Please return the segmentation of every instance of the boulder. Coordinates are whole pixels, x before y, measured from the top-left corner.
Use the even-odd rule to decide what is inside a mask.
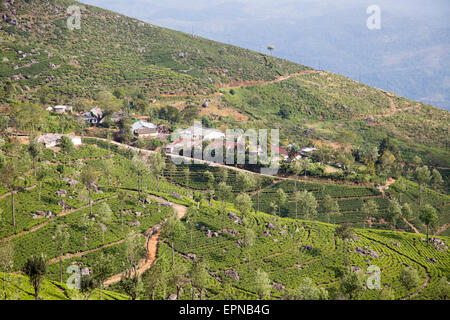
[[[197,258],[196,254],[192,253],[188,253],[187,256],[189,258],[192,260],[196,260]]]
[[[237,223],[241,220],[240,219],[235,213],[231,212],[228,213],[229,218],[233,220],[235,222],[233,223]]]
[[[267,226],[267,228],[271,230],[275,230],[275,226],[271,223],[268,223]]]
[[[271,232],[270,234],[269,230],[264,230],[263,235],[263,236],[268,237],[272,236],[271,235]]]
[[[275,282],[272,282],[272,288],[273,288],[278,291],[282,291],[286,288],[285,287],[283,284]]]
[[[170,294],[168,298],[168,300],[177,300],[177,295],[175,294]]]
[[[56,194],[61,197],[66,197],[67,195],[67,190],[63,189],[59,189],[61,190],[56,191]]]
[[[358,272],[362,270],[359,266],[351,266],[350,269],[354,272]]]
[[[170,197],[173,198],[180,200],[182,200],[182,196],[179,194],[175,192],[171,192]]]
[[[225,276],[226,276],[232,279],[239,281],[240,279],[239,275],[237,271],[233,269],[229,270],[225,270],[224,272]]]

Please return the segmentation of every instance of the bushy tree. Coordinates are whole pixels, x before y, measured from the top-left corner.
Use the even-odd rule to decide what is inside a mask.
[[[430,205],[428,204],[426,205],[420,209],[420,213],[419,218],[426,226],[426,235],[427,246],[428,248],[429,239],[428,241],[429,231],[430,229],[434,229],[437,225],[438,221],[438,217],[436,211],[437,210]]]
[[[4,299],[7,300],[7,293],[6,288],[7,278],[7,274],[12,271],[12,270],[14,263],[14,247],[12,243],[10,242],[2,242],[4,243],[0,243],[0,269],[3,274],[3,287]],[[0,217],[1,215],[1,208],[0,210]]]
[[[35,300],[39,300],[39,292],[41,284],[47,271],[46,266],[46,260],[44,255],[36,256],[33,255],[27,260],[23,268],[24,274],[28,276],[30,283],[34,289]]]
[[[150,169],[155,177],[156,177],[156,182],[157,190],[159,193],[159,181],[161,177],[166,166],[166,164],[165,159],[161,153],[162,152],[153,152],[149,157],[149,161]]]
[[[66,246],[68,245],[70,237],[70,234],[68,230],[68,226],[66,224],[60,223],[56,225],[56,229],[54,234],[53,237],[52,237],[56,245],[58,253],[59,258],[60,276],[60,280],[61,284],[63,282],[62,261],[62,254]]]
[[[408,291],[414,288],[419,285],[420,281],[420,278],[416,269],[411,267],[407,267],[403,268],[399,276],[399,279],[402,284]]]
[[[323,204],[324,211],[327,216],[327,220],[329,224],[330,222],[330,217],[333,217],[333,224],[335,224],[335,217],[339,216],[341,214],[340,211],[339,205],[337,201],[338,200],[333,200],[330,195],[327,194],[324,199]]]
[[[295,290],[293,297],[296,300],[327,300],[328,298],[328,293],[326,289],[317,287],[315,286],[310,278],[304,278],[301,283],[299,287]]]
[[[354,300],[359,298],[363,291],[363,284],[362,277],[356,273],[348,269],[346,269],[341,279],[339,288],[344,297],[350,300]]]
[[[260,269],[258,269],[255,275],[255,289],[258,296],[260,300],[262,300],[268,296],[270,295],[271,289],[270,281],[267,273]]]

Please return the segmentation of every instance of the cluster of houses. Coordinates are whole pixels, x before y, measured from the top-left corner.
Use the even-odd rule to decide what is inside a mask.
[[[226,141],[224,133],[216,129],[206,128],[198,124],[196,124],[185,129],[181,129],[177,130],[177,138],[172,142],[166,145],[164,149],[167,154],[178,154],[185,147],[187,143],[194,147],[201,147],[204,141],[208,141],[211,149],[219,148],[225,146],[227,150],[234,149],[238,146],[236,142],[230,142]],[[131,131],[136,138],[158,138],[167,139],[169,136],[169,129],[143,120],[138,120],[131,125]],[[306,147],[302,148],[290,159],[287,149],[280,147],[272,147],[270,151],[279,153],[279,160],[287,162],[300,159],[303,157],[310,157],[317,148],[311,147]],[[101,108],[96,107],[77,116],[90,125],[95,125],[104,122],[104,113]],[[54,147],[59,145],[62,134],[46,134],[37,139],[47,147]],[[47,110],[59,114],[73,112],[73,106],[58,105],[54,107],[48,107]],[[127,114],[115,112],[111,117],[111,121],[118,122]],[[75,136],[67,135],[75,145],[81,145],[81,139]],[[261,146],[257,146],[256,150],[249,150],[250,153],[260,154],[265,150],[261,150]],[[287,148],[293,147],[288,145]]]
[[[179,154],[187,144],[193,147],[201,147],[204,141],[209,142],[209,149],[223,148],[225,145],[225,152],[232,149],[236,150],[237,146],[237,142],[226,141],[224,133],[216,129],[206,128],[196,125],[194,125],[186,129],[177,130],[178,135],[177,139],[165,146],[164,149],[167,154]],[[288,151],[282,147],[277,147],[271,146],[271,152],[280,154],[279,155],[278,161],[287,161],[297,160],[303,157],[310,157],[315,150],[318,150],[313,147],[305,147],[300,149],[299,153],[294,155],[293,159],[289,159]],[[255,150],[249,150],[249,154],[260,155],[264,152],[259,144]]]

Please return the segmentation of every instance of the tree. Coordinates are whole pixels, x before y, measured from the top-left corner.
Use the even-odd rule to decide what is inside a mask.
[[[93,267],[93,274],[98,284],[99,288],[100,300],[102,300],[102,291],[104,286],[104,282],[112,271],[112,265],[113,257],[109,255],[106,255],[102,252]]]
[[[154,152],[149,156],[149,160],[150,168],[152,171],[156,178],[157,191],[159,192],[159,183],[160,177],[161,177],[166,166],[166,164],[165,159],[161,153],[162,152]]]
[[[103,92],[99,92],[96,98],[96,103],[98,107],[102,109],[103,113],[101,116],[99,116],[97,120],[100,121],[100,120],[116,111],[118,111],[121,105],[121,101],[114,96],[111,92],[107,91],[101,91]]]
[[[214,176],[211,172],[207,170],[207,172],[206,170],[204,174],[206,181],[206,183],[208,187],[208,189],[213,189],[214,181],[215,180]]]
[[[270,294],[271,290],[270,280],[269,279],[268,274],[260,269],[258,269],[255,276],[255,288],[256,292],[259,297],[260,300],[262,300],[268,296]]]
[[[341,279],[340,284],[340,292],[347,298],[351,300],[357,299],[361,294],[363,291],[363,285],[361,277],[356,273],[348,269],[346,269]]]
[[[161,287],[163,288],[163,300],[166,296],[166,290],[169,280],[169,269],[167,260],[166,256],[162,255],[156,259],[149,271],[148,276],[148,281],[147,292],[150,296],[153,301],[155,298],[155,294],[157,289]],[[144,274],[145,278],[147,275],[145,272]]]
[[[132,230],[126,236],[124,242],[125,254],[129,267],[130,273],[136,275],[140,258],[142,255],[142,249],[145,242],[145,238],[143,235]]]
[[[229,200],[231,198],[232,194],[232,187],[227,185],[225,182],[220,182],[216,190],[216,194],[218,198],[218,199],[222,201],[222,210],[226,211],[225,210],[225,201]]]
[[[82,171],[80,177],[82,183],[86,188],[88,190],[89,198],[90,212],[90,216],[94,215],[93,214],[92,209],[92,191],[93,185],[96,179],[96,175],[92,167],[88,166],[85,166]]]
[[[118,194],[118,198],[120,206],[120,211],[119,211],[121,222],[121,230],[123,233],[124,229],[124,214],[123,209],[124,211],[124,205],[127,198],[127,194],[125,191],[121,190]]]
[[[87,240],[88,240],[87,236],[87,232],[91,226],[92,227],[94,224],[94,223],[86,213],[83,213],[81,217],[80,226],[84,233],[83,240],[84,238],[84,245],[87,249]]]
[[[255,177],[255,186],[257,190],[257,205],[256,210],[259,211],[260,211],[260,195],[263,181],[261,176],[257,175]]]
[[[393,199],[389,201],[389,205],[386,217],[388,222],[390,222],[392,228],[394,228],[398,219],[401,217],[402,213],[402,208],[398,201],[395,199]]]
[[[3,287],[4,299],[7,300],[6,281],[7,283],[6,275],[11,272],[12,269],[14,264],[14,247],[12,243],[10,242],[2,242],[4,243],[0,243],[0,270],[2,271],[3,275]],[[1,211],[0,209],[0,213],[1,215]]]
[[[405,178],[401,177],[397,180],[396,186],[395,184],[396,189],[398,189],[400,196],[400,204],[402,201],[402,197],[403,193],[405,193],[407,187]]]
[[[426,226],[426,235],[427,246],[428,248],[429,239],[428,241],[429,231],[430,229],[434,229],[437,226],[438,218],[435,207],[434,209],[430,204],[426,204],[423,208],[422,206],[420,210],[419,218]]]
[[[183,170],[183,174],[185,178],[185,184],[188,189],[189,187],[190,175],[190,171],[189,167],[185,167]]]
[[[102,166],[105,176],[106,174],[108,186],[111,186],[111,177],[112,171],[114,167],[114,161],[111,159],[106,159],[102,161]]]
[[[203,198],[203,194],[200,192],[198,191],[194,193],[193,198],[196,203],[197,201],[197,209],[198,209]]]
[[[16,164],[14,162],[10,162],[5,166],[4,166],[0,172],[0,182],[6,189],[10,191],[11,195],[11,209],[13,224],[14,228],[16,226],[15,213],[15,195],[16,191],[19,187],[19,180],[18,182],[19,174]]]
[[[394,155],[388,150],[387,150],[383,152],[380,158],[380,162],[381,166],[385,172],[389,174],[390,169],[395,162],[396,159]]]
[[[183,287],[187,285],[188,281],[187,277],[186,279],[186,274],[188,273],[188,269],[185,264],[177,264],[172,270],[172,272],[169,280],[169,284],[175,287],[176,291],[177,299],[180,299],[181,293],[183,289]]]
[[[142,180],[144,176],[148,173],[148,169],[146,165],[146,161],[144,157],[140,155],[134,155],[131,162],[131,166],[133,171],[137,175],[138,179],[138,190],[139,200],[141,199],[142,185]]]
[[[253,175],[245,172],[238,172],[236,182],[241,188],[243,192],[245,192],[252,188],[254,188],[255,184],[255,180]]]
[[[33,170],[35,178],[36,178],[37,173],[36,172],[36,164],[37,160],[41,158],[43,153],[43,145],[35,140],[34,140],[29,144],[28,151],[30,155],[33,160]]]
[[[416,269],[411,267],[407,267],[403,268],[399,276],[399,279],[401,283],[408,291],[414,288],[419,285],[420,281],[420,278]]]
[[[333,217],[333,224],[335,224],[335,217],[341,214],[340,211],[339,205],[337,201],[338,200],[333,200],[330,195],[327,194],[324,199],[323,205],[324,211],[327,216],[328,223],[330,223],[330,217]]]
[[[191,283],[192,287],[198,291],[200,295],[200,299],[203,300],[203,295],[206,288],[208,284],[209,273],[208,272],[208,266],[207,264],[204,260],[200,259],[196,259],[193,263],[190,271],[190,275]],[[194,295],[192,295],[192,300],[194,299]],[[194,294],[194,290],[193,293]]]
[[[450,285],[445,276],[443,277],[441,277],[439,281],[437,286],[433,290],[435,294],[439,299],[446,300],[450,297]]]
[[[247,215],[250,213],[252,206],[252,201],[249,195],[245,193],[240,193],[235,199],[235,206],[238,211],[242,214],[244,219],[247,219]]]
[[[142,282],[139,278],[138,274],[131,274],[130,270],[126,270],[123,274],[119,282],[119,287],[129,296],[131,300],[136,300],[139,295],[143,292],[143,286]]]
[[[277,195],[278,204],[279,210],[279,214],[281,217],[281,208],[287,201],[287,196],[283,189],[279,188],[278,188],[276,193]]]
[[[326,289],[317,287],[314,285],[311,279],[307,277],[303,279],[300,285],[295,291],[293,297],[297,300],[327,300],[328,298],[328,292]]]
[[[41,283],[47,271],[46,268],[46,261],[45,256],[41,254],[40,256],[31,256],[26,262],[23,268],[24,274],[28,276],[30,283],[34,289],[35,300],[39,300],[39,292]]]
[[[58,224],[57,223],[55,232],[52,238],[53,238],[54,242],[55,242],[59,258],[60,274],[60,280],[61,284],[63,282],[62,261],[62,254],[66,246],[68,245],[70,237],[70,233],[68,231],[68,227],[67,225],[62,223],[63,224]]]
[[[361,210],[363,214],[365,219],[364,224],[364,229],[365,227],[366,221],[369,221],[370,217],[373,216],[377,215],[378,211],[378,207],[375,201],[371,200],[369,200],[364,202],[362,207]],[[370,225],[369,223],[369,227],[370,229]]]
[[[193,240],[193,234],[195,223],[194,224],[194,219],[198,211],[199,210],[193,207],[189,207],[187,213],[186,221],[188,225],[190,232],[190,243],[192,246]]]
[[[99,222],[101,228],[102,234],[102,243],[104,243],[104,234],[107,229],[105,223],[109,222],[111,219],[113,214],[111,209],[107,203],[106,202],[102,202],[99,207],[98,212],[98,216],[101,222]]]
[[[275,47],[274,45],[268,45],[267,49],[268,49],[271,55],[272,55],[272,51],[276,48]]]
[[[422,192],[423,186],[428,184],[430,182],[431,178],[430,172],[427,166],[421,166],[423,167],[418,167],[415,172],[417,183],[418,181],[419,187],[419,203],[421,207],[422,205]]]
[[[219,171],[219,175],[221,182],[227,183],[228,181],[228,169],[221,167],[220,167]]]
[[[412,216],[412,212],[413,214],[411,207],[408,203],[405,203],[402,207],[402,218],[406,220],[407,222]]]
[[[311,192],[305,190],[301,192],[300,193],[299,201],[303,217],[307,220],[311,219],[315,217],[317,213],[316,209],[318,205],[314,196]]]
[[[163,228],[163,233],[169,240],[171,245],[172,253],[172,268],[176,267],[175,266],[174,249],[174,245],[175,239],[179,233],[183,230],[183,226],[178,219],[177,213],[173,211],[173,213],[168,219],[164,225]]]
[[[440,173],[437,169],[433,169],[432,172],[432,177],[431,181],[432,186],[435,191],[439,191],[441,188],[444,182]]]
[[[248,270],[250,273],[251,269],[251,249],[253,246],[254,245],[256,236],[254,231],[250,228],[246,228],[244,232],[245,233],[243,245],[247,252],[248,258]]]
[[[50,167],[49,162],[45,162],[40,165],[40,166],[35,172],[36,175],[35,176],[39,186],[39,189],[38,200],[41,201],[41,194],[43,181],[49,176],[51,171]]]
[[[310,159],[308,158],[302,158],[296,161],[297,162],[299,163],[299,166],[300,172],[304,172],[304,176],[306,177],[306,174],[309,169],[311,165]]]
[[[60,142],[60,149],[62,154],[63,152],[64,156],[64,165],[66,165],[66,157],[69,156],[69,163],[70,161],[70,157],[73,153],[75,149],[74,145],[72,141],[69,137],[65,136],[62,136]]]
[[[343,241],[343,248],[344,264],[347,264],[346,249],[346,241],[352,237],[353,235],[353,229],[348,225],[339,225],[335,230],[335,236]]]

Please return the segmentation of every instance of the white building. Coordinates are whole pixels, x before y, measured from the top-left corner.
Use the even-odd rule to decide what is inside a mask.
[[[210,140],[217,139],[221,139],[225,138],[225,134],[218,130],[209,128],[206,128],[199,126],[194,125],[186,129],[180,130],[179,131],[180,136],[190,138],[197,139]]]
[[[47,148],[51,148],[60,145],[60,140],[63,135],[61,134],[48,133],[40,136],[37,141],[42,144]],[[71,139],[72,143],[76,146],[80,145],[82,144],[81,137],[76,136],[72,135],[64,135]]]
[[[71,106],[58,105],[54,107],[53,110],[56,113],[62,113],[71,112],[73,111],[73,107]]]

